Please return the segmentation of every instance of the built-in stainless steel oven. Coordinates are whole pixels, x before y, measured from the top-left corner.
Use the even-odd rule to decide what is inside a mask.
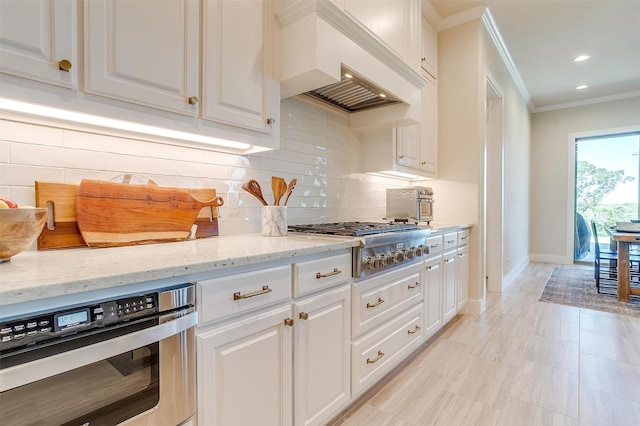
[[[71,425],[78,426],[119,425],[181,425],[195,415],[196,400],[195,365],[195,326],[197,322],[194,284],[185,284],[156,291],[125,295],[116,299],[104,300],[4,320],[0,325],[0,404],[3,419],[12,425]]]

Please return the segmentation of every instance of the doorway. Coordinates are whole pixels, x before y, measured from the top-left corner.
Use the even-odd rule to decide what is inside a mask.
[[[613,226],[617,222],[627,222],[640,219],[640,133],[636,131],[616,133],[604,133],[575,138],[575,151],[574,212],[575,216],[574,245],[574,262],[593,262],[595,237],[592,231],[591,222],[595,222],[597,238],[600,244],[608,245],[608,238],[604,229],[605,226]]]

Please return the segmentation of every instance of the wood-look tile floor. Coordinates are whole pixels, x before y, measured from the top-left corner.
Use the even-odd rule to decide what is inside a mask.
[[[504,293],[488,293],[486,311],[482,316],[464,315],[457,319],[381,386],[369,393],[333,423],[346,426],[477,425],[605,425],[640,426],[640,318],[542,302],[538,300],[554,265],[533,263],[529,265]]]

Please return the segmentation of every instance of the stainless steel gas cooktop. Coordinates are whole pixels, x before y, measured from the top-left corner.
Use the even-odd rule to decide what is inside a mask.
[[[353,248],[353,260],[352,277],[357,278],[362,278],[420,261],[429,251],[426,245],[426,237],[430,235],[430,230],[419,227],[415,224],[396,222],[338,222],[334,223],[308,224],[304,225],[289,225],[288,232],[300,233],[323,234],[355,237],[361,241],[361,246]]]

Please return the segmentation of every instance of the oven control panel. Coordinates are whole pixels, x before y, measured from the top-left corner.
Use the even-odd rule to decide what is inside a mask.
[[[0,323],[0,352],[11,349],[57,339],[70,335],[107,326],[126,322],[153,314],[158,313],[158,297],[156,293],[149,293],[57,311],[11,321]]]

